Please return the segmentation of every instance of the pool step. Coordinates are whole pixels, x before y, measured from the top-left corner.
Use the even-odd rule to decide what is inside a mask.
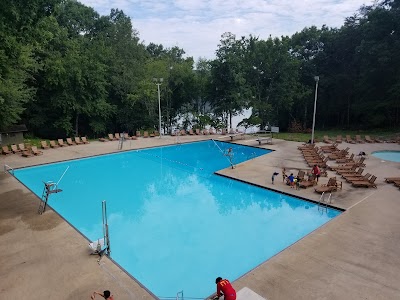
[[[263,297],[262,297],[247,287],[245,287],[243,288],[237,292],[237,300],[269,300]]]

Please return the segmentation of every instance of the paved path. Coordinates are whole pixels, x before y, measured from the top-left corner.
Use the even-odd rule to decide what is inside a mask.
[[[356,189],[345,183],[342,191],[335,193],[333,205],[347,210],[343,214],[310,234],[237,280],[233,283],[237,290],[247,287],[266,299],[400,299],[400,254],[400,190],[382,181],[385,176],[400,176],[400,163],[386,162],[368,155],[366,171],[377,175],[378,189]],[[155,299],[150,293],[106,257],[99,266],[94,256],[88,256],[87,240],[77,232],[57,214],[51,210],[40,216],[36,212],[40,200],[9,174],[1,173],[0,178],[0,284],[1,299],[89,299],[93,290],[111,289],[117,300],[126,299]],[[220,174],[317,201],[320,197],[310,189],[296,191],[286,186],[277,178],[274,186],[269,181],[273,171],[280,171],[283,166],[293,172],[307,168],[297,148],[298,143],[274,140],[274,144],[261,146],[277,151],[241,164],[234,169],[221,170]],[[117,148],[118,142],[93,142],[87,145],[45,150],[43,156],[26,158],[15,155],[0,156],[0,166],[7,164],[15,168],[114,152],[118,152]],[[175,137],[141,139],[124,144],[126,150],[176,143]],[[350,147],[353,153],[387,149],[400,150],[400,146],[395,144],[342,144],[340,148]],[[182,143],[213,137],[209,136],[187,136],[180,139]],[[255,146],[259,146],[253,137],[234,142]],[[321,178],[321,183],[327,182],[327,178]]]

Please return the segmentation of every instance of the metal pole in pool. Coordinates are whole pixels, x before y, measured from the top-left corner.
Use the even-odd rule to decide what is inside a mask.
[[[69,167],[68,165],[66,169],[56,184],[57,187],[59,183],[62,179],[68,170],[69,168]]]
[[[106,202],[104,199],[102,202],[102,214],[103,230],[103,234],[106,245],[107,250],[107,254],[110,255],[111,252],[110,247],[109,232],[108,228],[107,213]]]

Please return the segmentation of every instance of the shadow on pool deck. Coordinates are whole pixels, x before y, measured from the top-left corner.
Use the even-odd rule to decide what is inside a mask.
[[[348,210],[340,216],[315,231],[235,281],[234,285],[238,290],[246,286],[269,300],[284,299],[400,299],[400,257],[397,252],[400,247],[400,191],[393,186],[382,182],[385,176],[400,176],[400,163],[387,162],[368,156],[366,171],[377,175],[378,189],[357,189],[344,182],[343,190],[334,194],[333,205]],[[40,200],[9,174],[2,173],[0,177],[0,288],[3,299],[89,299],[93,290],[110,289],[117,299],[154,299],[154,297],[111,261],[105,258],[100,266],[96,263],[96,257],[88,255],[87,240],[51,209],[41,216],[36,213]],[[272,189],[315,200],[320,198],[311,188],[297,191],[283,184],[279,175],[274,186],[269,182],[273,171],[281,172],[282,166],[293,172],[307,168],[297,148],[298,143],[274,140],[274,145],[262,146],[277,151],[238,165],[233,169],[220,170],[221,174]],[[87,145],[45,150],[43,156],[26,158],[15,155],[1,157],[0,163],[9,165],[15,168],[114,152],[118,152],[117,147],[118,142],[93,142]],[[164,138],[142,139],[125,144],[127,150],[175,143],[173,136]],[[350,145],[342,144],[340,148],[350,147],[353,154],[363,150],[368,153],[379,150],[400,150],[400,146],[393,144]],[[189,136],[180,138],[182,142],[207,139],[213,136]],[[254,146],[259,145],[253,138],[235,142]],[[320,178],[323,184],[328,178]]]

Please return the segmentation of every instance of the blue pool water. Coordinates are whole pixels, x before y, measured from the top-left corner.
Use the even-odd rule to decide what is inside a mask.
[[[69,165],[68,170],[58,186],[64,192],[50,196],[49,204],[90,240],[95,240],[102,236],[101,201],[106,199],[109,221],[112,258],[147,288],[159,297],[172,297],[183,290],[185,297],[204,298],[214,292],[215,286],[214,279],[219,276],[234,280],[338,215],[339,211],[329,209],[321,211],[312,203],[232,180],[213,174],[213,172],[230,166],[228,159],[221,153],[233,146],[234,162],[238,163],[271,152],[267,150],[219,142],[206,141],[195,143],[132,151],[16,170],[14,175],[40,197],[44,181],[57,181]]]
[[[380,158],[380,159],[389,161],[400,162],[400,151],[377,151],[372,153],[373,156]]]

